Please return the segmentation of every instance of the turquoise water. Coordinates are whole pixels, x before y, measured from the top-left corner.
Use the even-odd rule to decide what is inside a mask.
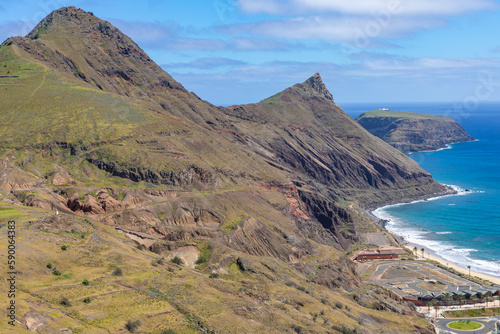
[[[471,110],[456,109],[453,103],[420,103],[416,104],[400,104],[385,106],[358,104],[342,106],[347,113],[353,117],[364,111],[386,107],[390,109],[449,116],[459,121],[469,134],[476,138],[475,142],[453,144],[450,148],[438,151],[414,153],[409,155],[434,177],[438,182],[459,187],[462,190],[459,195],[443,197],[431,200],[391,206],[379,209],[374,212],[378,217],[389,220],[387,227],[390,231],[402,236],[409,242],[421,245],[429,249],[439,256],[463,267],[470,265],[472,270],[500,277],[500,103],[483,103]]]

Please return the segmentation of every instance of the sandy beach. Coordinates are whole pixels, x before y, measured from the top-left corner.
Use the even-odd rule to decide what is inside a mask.
[[[383,224],[382,227],[395,238],[402,246],[407,247],[411,252],[415,246],[418,249],[417,256],[420,260],[422,258],[420,249],[424,248],[424,259],[435,261],[446,267],[446,266],[466,275],[467,277],[469,274],[469,269],[460,266],[454,263],[444,259],[438,256],[430,249],[422,245],[408,242],[403,237],[392,232],[386,229]],[[471,270],[470,273],[471,277],[475,276],[482,279],[487,280],[497,285],[500,285],[500,277],[497,277],[475,271]],[[379,222],[381,219],[372,212],[377,209],[371,209],[368,211],[366,211],[369,215],[375,222]]]
[[[455,270],[468,276],[469,274],[469,269],[461,267],[456,264],[446,260],[436,255],[429,252],[430,251],[424,250],[424,258],[432,260],[437,262],[441,264],[446,267],[447,266]],[[485,274],[470,270],[471,277],[475,276],[485,280],[487,280],[495,284],[500,285],[500,278]],[[420,250],[418,252],[419,254],[419,258],[422,259],[420,255],[420,251],[421,246],[419,245],[408,244],[412,247],[416,247]]]

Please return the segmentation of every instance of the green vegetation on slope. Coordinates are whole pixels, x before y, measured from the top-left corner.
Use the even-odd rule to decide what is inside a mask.
[[[396,118],[413,119],[417,120],[422,119],[448,119],[448,117],[428,114],[424,114],[409,112],[400,111],[384,110],[373,110],[368,112],[364,113],[359,116],[358,120],[365,117],[389,117]]]

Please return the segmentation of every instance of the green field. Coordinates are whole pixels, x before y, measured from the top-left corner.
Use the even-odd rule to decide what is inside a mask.
[[[362,117],[392,117],[396,118],[417,119],[447,119],[447,117],[427,114],[423,114],[410,112],[399,111],[385,110],[373,110],[362,114]]]
[[[462,321],[457,321],[449,323],[448,326],[451,328],[459,330],[471,330],[478,329],[482,327],[482,325],[476,322],[474,322],[467,320],[460,320]]]

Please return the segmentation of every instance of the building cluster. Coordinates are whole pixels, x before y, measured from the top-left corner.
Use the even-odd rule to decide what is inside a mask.
[[[401,248],[380,248],[375,250],[366,250],[360,253],[355,256],[354,260],[361,261],[383,260],[392,259],[399,259],[399,255],[406,254],[406,251]]]
[[[489,287],[484,287],[480,289],[469,290],[467,286],[466,289],[460,290],[458,292],[446,293],[429,292],[414,296],[412,295],[404,296],[403,299],[412,303],[418,306],[426,306],[433,302],[436,305],[462,305],[479,303],[483,303],[487,301],[487,298],[491,298],[495,296],[500,296],[500,286],[493,286]]]

